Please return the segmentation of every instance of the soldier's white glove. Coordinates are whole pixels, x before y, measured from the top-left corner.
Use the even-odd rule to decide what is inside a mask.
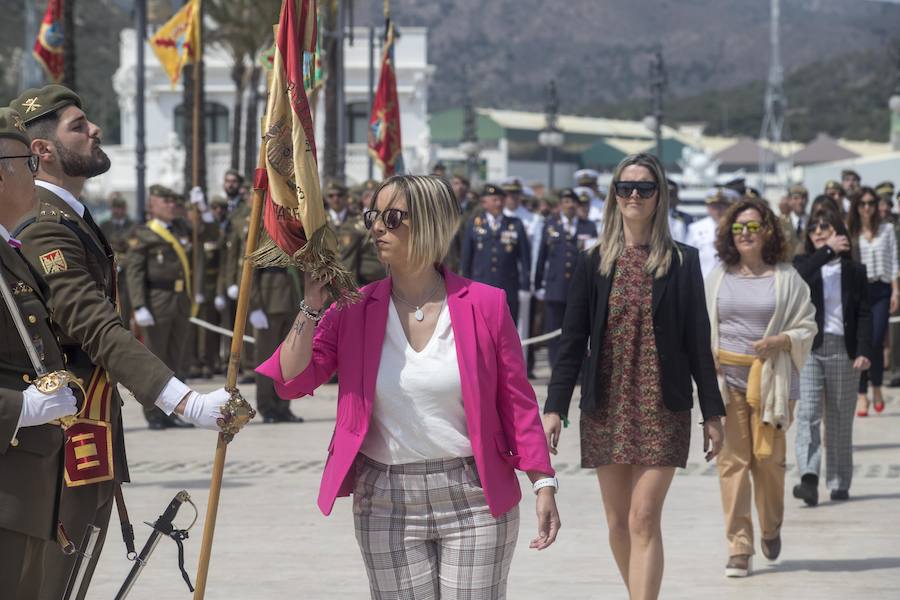
[[[221,311],[225,310],[226,306],[226,300],[224,296],[220,295],[216,295],[214,299],[214,305],[217,311]]]
[[[27,427],[45,424],[61,417],[77,414],[76,398],[71,389],[67,386],[60,389],[50,394],[43,394],[32,384],[22,392],[23,398],[21,413],[19,419],[19,427]]]
[[[151,312],[147,308],[142,306],[136,309],[134,315],[135,322],[142,327],[155,326],[155,320]]]
[[[201,304],[205,303],[205,298],[204,294],[200,293],[196,293],[198,294],[195,294],[195,304]]]
[[[537,300],[540,301],[544,301],[546,294],[545,290],[543,289],[539,289],[537,290],[536,290],[534,295]]]
[[[256,309],[250,313],[249,318],[251,324],[255,329],[262,330],[268,329],[269,325],[267,317],[264,311],[260,309]]]
[[[531,294],[529,291],[521,291],[521,289],[518,293],[518,299],[520,304],[524,304],[528,302],[530,300]]]
[[[230,394],[223,387],[204,395],[194,391],[190,392],[185,403],[183,417],[189,422],[201,428],[219,431],[219,427],[216,420],[222,417],[221,408],[230,399]]]
[[[202,189],[197,185],[190,190],[189,195],[190,200],[191,204],[195,205],[201,213],[205,213],[208,209]]]
[[[233,300],[237,300],[239,293],[239,288],[237,284],[233,284],[228,287],[226,292],[228,297]]]

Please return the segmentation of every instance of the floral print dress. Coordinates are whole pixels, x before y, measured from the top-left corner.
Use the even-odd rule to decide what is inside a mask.
[[[648,466],[686,466],[690,444],[690,411],[673,412],[664,405],[661,390],[659,361],[654,334],[652,307],[652,290],[653,276],[644,272],[644,266],[649,255],[648,247],[627,247],[616,263],[608,303],[606,330],[603,340],[600,359],[599,390],[605,400],[597,410],[582,413],[580,425],[581,433],[582,467],[589,468],[612,464],[624,464]]]

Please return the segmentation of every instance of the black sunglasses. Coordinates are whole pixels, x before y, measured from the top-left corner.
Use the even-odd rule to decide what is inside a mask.
[[[4,156],[0,157],[0,160],[8,159],[23,158],[27,158],[27,165],[32,174],[36,174],[39,168],[40,160],[39,156],[34,154],[30,154],[28,155],[18,155]]]
[[[408,217],[409,212],[394,208],[390,208],[382,212],[376,209],[372,209],[366,210],[363,214],[364,222],[366,229],[371,229],[374,225],[376,220],[380,214],[383,223],[387,229],[392,230],[400,226],[404,220]]]
[[[826,221],[819,221],[814,223],[810,222],[808,226],[808,232],[812,233],[820,231],[828,231],[834,228],[833,227],[832,224]]]
[[[631,197],[634,191],[637,190],[639,197],[645,199],[652,197],[658,188],[657,182],[647,181],[620,181],[615,183],[615,189],[617,197],[626,198]]]

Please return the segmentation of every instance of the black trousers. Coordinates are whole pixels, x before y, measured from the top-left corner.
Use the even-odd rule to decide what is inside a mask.
[[[558,329],[562,326],[566,306],[566,302],[544,301],[544,332],[549,333]],[[548,348],[551,370],[555,365],[559,350],[559,345],[560,337],[552,338],[548,343]]]

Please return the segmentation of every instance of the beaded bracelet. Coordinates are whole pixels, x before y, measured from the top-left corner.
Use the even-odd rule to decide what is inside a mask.
[[[305,302],[305,300],[301,299],[299,305],[299,311],[308,319],[312,322],[317,324],[323,317],[325,312],[325,307],[319,310],[315,310],[308,306]]]

